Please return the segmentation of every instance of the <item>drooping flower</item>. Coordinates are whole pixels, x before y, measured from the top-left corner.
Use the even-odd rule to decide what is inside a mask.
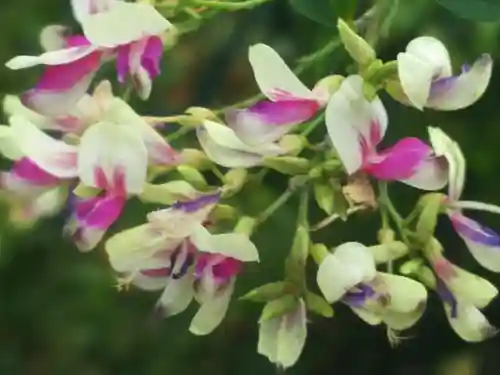
[[[421,317],[425,308],[427,297],[427,292],[424,286],[417,282],[405,277],[376,271],[374,257],[371,251],[364,245],[354,242],[350,242],[339,246],[323,260],[319,267],[317,277],[318,285],[326,300],[332,303],[340,301],[348,305],[358,316],[369,324],[374,325],[385,323],[388,327],[397,331],[406,329],[414,325]]]
[[[197,136],[200,144],[209,159],[220,165],[230,168],[251,167],[261,164],[266,156],[277,156],[285,153],[285,150],[276,143],[270,142],[252,145],[243,142],[231,128],[219,123],[208,120],[205,120],[202,125],[197,128]]]
[[[326,123],[329,136],[340,159],[343,163],[348,174],[351,175],[361,170],[380,180],[397,180],[409,185],[425,190],[438,190],[446,185],[446,170],[441,159],[434,155],[432,148],[416,138],[404,138],[391,147],[381,151],[377,151],[377,146],[382,140],[388,125],[388,116],[380,99],[376,96],[371,102],[365,99],[363,92],[363,79],[357,75],[352,75],[345,79],[338,90],[332,95],[326,109]]]
[[[307,335],[306,305],[302,299],[298,299],[294,308],[279,316],[259,322],[258,353],[265,356],[273,363],[285,369],[291,367],[296,363],[300,356],[304,347]]]
[[[230,128],[232,128],[239,139],[245,143],[253,146],[275,142],[288,132],[296,125],[308,120],[313,117],[328,99],[328,93],[318,87],[313,90],[308,89],[297,77],[278,54],[269,46],[260,43],[249,47],[249,59],[258,86],[268,100],[261,101],[246,109],[231,109],[226,112],[226,120]]]
[[[452,264],[448,260],[441,256],[437,256],[430,260],[434,270],[438,277],[437,284],[437,292],[443,303],[446,315],[454,331],[464,340],[470,342],[479,342],[491,337],[497,332],[496,328],[491,325],[479,309],[484,308],[497,296],[498,292],[497,288],[486,280]]]
[[[212,234],[203,226],[220,197],[220,192],[202,195],[191,201],[177,203],[169,208],[153,212],[148,215],[148,223],[117,234],[107,241],[106,248],[112,267],[134,285],[147,290],[163,290],[158,302],[158,307],[165,316],[171,316],[183,312],[195,297],[201,306],[190,324],[190,331],[197,335],[206,335],[219,325],[226,313],[234,287],[235,280],[242,267],[243,262],[258,261],[258,251],[246,235],[236,233]]]
[[[118,0],[74,0],[72,4],[75,17],[79,22],[83,30],[83,35],[65,36],[61,29],[52,28],[50,33],[42,38],[43,47],[51,49],[39,56],[18,56],[6,63],[9,69],[22,69],[42,64],[47,66],[44,73],[34,88],[23,95],[23,102],[29,107],[44,115],[54,116],[67,114],[76,104],[87,90],[96,72],[104,60],[117,56],[118,78],[122,82],[130,75],[142,99],[149,97],[151,90],[151,80],[159,74],[159,63],[164,49],[160,36],[172,26],[150,5],[143,3],[130,3]]]
[[[403,89],[409,100],[415,107],[421,110],[425,107],[441,110],[455,110],[467,107],[476,102],[485,92],[491,77],[493,61],[489,54],[484,54],[477,59],[472,66],[463,65],[460,75],[453,75],[450,56],[445,46],[434,37],[424,36],[412,40],[407,46],[405,52],[399,53],[397,58],[399,78]]]
[[[480,210],[489,212],[500,213],[500,207],[479,202],[467,201],[461,201],[460,198],[462,194],[465,182],[466,162],[459,145],[454,141],[439,128],[430,127],[429,130],[430,139],[436,154],[445,157],[449,165],[449,180],[447,202],[448,208],[447,213],[456,232],[463,240],[469,249],[474,258],[485,268],[494,272],[500,272],[500,236],[492,230],[463,215],[462,210],[467,209]]]

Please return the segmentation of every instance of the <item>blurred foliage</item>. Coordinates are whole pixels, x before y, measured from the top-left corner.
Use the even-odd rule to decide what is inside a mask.
[[[101,248],[90,254],[80,254],[61,234],[64,217],[48,220],[27,231],[15,230],[6,223],[4,209],[2,213],[0,267],[0,375],[91,375],[217,374],[273,374],[277,371],[256,352],[258,304],[234,301],[225,322],[209,337],[194,337],[186,331],[192,310],[168,320],[161,320],[152,312],[156,295],[139,291],[118,293],[113,286],[115,281]],[[194,33],[182,36],[180,43],[165,56],[162,76],[155,83],[152,99],[147,103],[133,101],[140,113],[167,115],[177,113],[192,105],[220,107],[245,98],[258,92],[247,61],[247,47],[260,40],[273,46],[290,62],[314,51],[332,38],[335,31],[293,11],[291,6],[299,1],[274,0],[254,10],[221,15],[210,20]],[[497,374],[498,338],[473,346],[462,343],[449,328],[439,301],[431,299],[426,315],[397,349],[391,349],[383,328],[369,327],[339,305],[334,319],[312,318],[307,346],[298,365],[290,370],[291,374],[340,373],[344,375],[432,374],[455,375]],[[423,113],[404,107],[383,96],[392,122],[387,144],[402,136],[426,136],[426,124],[439,125],[460,143],[469,161],[465,197],[500,204],[498,189],[500,124],[499,92],[500,76],[497,67],[487,94],[470,109],[450,113],[427,111]],[[381,41],[379,52],[380,58],[393,59],[412,37],[423,34],[436,35],[447,44],[456,63],[472,60],[485,51],[499,58],[499,23],[476,24],[458,17],[431,0],[400,1],[387,38]],[[76,27],[71,17],[68,0],[2,0],[0,4],[0,22],[3,32],[0,47],[0,61],[6,61],[14,55],[39,53],[38,32],[49,23],[66,23]],[[261,252],[261,264],[249,267],[238,283],[238,296],[253,287],[280,279],[283,259],[293,236],[296,201],[280,209],[255,237]],[[315,234],[315,241],[337,244],[350,239],[373,244],[379,216],[359,214],[347,224],[339,222]],[[461,265],[488,278],[498,285],[500,277],[481,270],[444,220],[437,228],[449,258]],[[250,214],[267,202],[271,202],[286,186],[286,180],[271,175],[265,179],[265,188],[248,186],[241,195],[243,208]],[[40,72],[38,68],[14,72],[0,66],[0,95],[20,92],[31,86]],[[326,74],[345,73],[342,69],[348,61],[345,51],[338,49],[302,74],[303,80],[310,85]],[[407,213],[418,193],[400,184],[390,188],[399,207]],[[146,208],[132,201],[127,213],[114,230],[142,222]],[[485,311],[493,324],[500,325],[500,304],[497,300]],[[493,227],[500,227],[500,218],[487,216],[482,219]],[[112,77],[114,68],[107,66],[102,75]],[[323,214],[318,210],[312,212],[314,221],[319,221]],[[478,0],[468,0],[471,13]],[[369,3],[360,1],[360,8],[366,9]],[[323,130],[313,135],[321,139]]]

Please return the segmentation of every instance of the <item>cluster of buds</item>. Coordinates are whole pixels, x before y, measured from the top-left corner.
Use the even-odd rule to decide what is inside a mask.
[[[329,318],[333,316],[332,303],[343,303],[369,325],[387,325],[390,341],[396,340],[400,331],[413,327],[424,313],[429,289],[440,296],[452,328],[466,341],[482,341],[497,331],[480,311],[499,293],[491,283],[450,263],[434,234],[438,216],[445,213],[477,261],[491,271],[500,272],[500,237],[463,214],[466,208],[500,213],[498,206],[460,200],[465,178],[465,159],[458,145],[439,128],[429,127],[429,143],[409,136],[384,149],[378,148],[389,126],[389,117],[377,92],[385,89],[395,100],[418,109],[455,110],[471,106],[485,92],[491,76],[492,58],[485,54],[453,76],[450,57],[443,43],[428,35],[412,40],[395,61],[381,62],[373,48],[344,21],[337,23],[341,41],[358,68],[357,74],[325,76],[311,89],[301,82],[276,51],[263,43],[249,47],[249,61],[258,86],[266,99],[244,108],[226,110],[223,120],[208,109],[194,107],[170,120],[195,131],[200,149],[174,149],[149,117],[140,115],[122,98],[114,96],[111,82],[101,81],[88,91],[101,64],[115,60],[120,84],[130,79],[140,98],[149,98],[153,78],[159,74],[164,42],[176,29],[147,1],[132,3],[119,0],[72,0],[73,14],[84,33],[70,36],[64,26],[49,26],[41,33],[42,56],[18,56],[6,63],[11,70],[42,64],[46,67],[36,86],[19,97],[7,95],[3,104],[10,124],[0,127],[0,152],[14,163],[11,169],[1,174],[1,193],[10,207],[12,223],[28,225],[69,207],[71,214],[64,229],[81,251],[91,251],[102,242],[112,268],[117,273],[120,288],[134,287],[160,293],[156,308],[164,317],[181,313],[195,300],[200,306],[188,329],[195,335],[209,335],[222,321],[230,304],[236,280],[247,262],[259,262],[259,254],[250,237],[291,195],[301,194],[295,235],[284,269],[284,279],[261,286],[241,298],[265,304],[260,321],[258,352],[280,367],[291,367],[298,360],[306,341],[308,311]],[[314,241],[311,233],[339,218],[346,220],[352,212],[365,209],[380,210],[382,221],[378,244],[367,246],[356,241],[332,247]],[[290,176],[290,188],[258,216],[252,217],[226,199],[244,194],[244,184],[270,170]],[[135,197],[164,207],[149,213],[143,223],[107,237],[105,232],[119,219],[128,199]],[[386,184],[396,181],[426,192],[406,219],[402,217],[390,201]],[[318,226],[310,227],[308,216],[310,191],[318,207],[329,216]],[[306,266],[310,257],[317,263],[317,293],[307,285]],[[309,131],[325,123],[326,139],[316,145],[307,141]],[[207,182],[206,174],[214,174],[221,182],[216,187]],[[402,262],[397,275],[392,262]],[[448,185],[448,194],[436,192]],[[376,269],[386,263],[386,273]]]

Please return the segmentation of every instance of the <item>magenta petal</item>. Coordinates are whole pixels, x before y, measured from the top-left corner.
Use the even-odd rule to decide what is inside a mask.
[[[221,256],[222,255],[202,253],[197,258],[195,269],[195,274],[198,279],[203,277],[204,273],[209,272],[216,282],[220,284],[228,281],[235,276],[241,271],[243,264],[242,262],[233,258]]]
[[[396,143],[394,146],[379,153],[369,157],[364,167],[364,170],[380,180],[403,180],[411,178],[417,171],[419,167],[432,153],[431,148],[419,139],[415,138],[405,138]]]
[[[125,203],[125,199],[121,197],[109,196],[94,198],[77,203],[75,210],[77,219],[82,226],[94,227],[103,230],[107,230],[119,217],[123,209]]]
[[[123,84],[130,73],[131,68],[130,67],[130,44],[125,45],[117,47],[116,70],[117,68],[118,81]]]
[[[141,60],[141,64],[148,73],[149,77],[152,79],[160,74],[160,65],[161,59],[163,55],[163,44],[162,39],[156,36],[152,36],[148,38]]]
[[[54,185],[58,183],[59,179],[43,170],[37,165],[28,158],[22,158],[14,163],[13,167],[11,171],[16,177],[37,186],[43,186]]]
[[[249,144],[274,142],[280,138],[290,130],[294,126],[308,120],[314,116],[320,107],[316,101],[310,100],[286,100],[274,102],[265,100],[267,101],[261,101],[247,109],[241,110],[230,110],[226,112],[226,120],[229,126],[234,130],[238,137]]]
[[[72,35],[65,38],[65,42],[67,47],[73,47],[86,46],[91,44],[90,42],[85,36],[81,35]]]

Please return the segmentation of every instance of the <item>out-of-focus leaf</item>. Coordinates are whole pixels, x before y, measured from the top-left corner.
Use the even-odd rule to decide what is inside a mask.
[[[326,26],[335,27],[337,22],[338,17],[349,19],[353,17],[356,7],[356,0],[288,0],[295,11],[316,22]]]
[[[439,4],[456,14],[459,17],[481,22],[492,22],[500,20],[500,2],[497,0],[436,0]]]

